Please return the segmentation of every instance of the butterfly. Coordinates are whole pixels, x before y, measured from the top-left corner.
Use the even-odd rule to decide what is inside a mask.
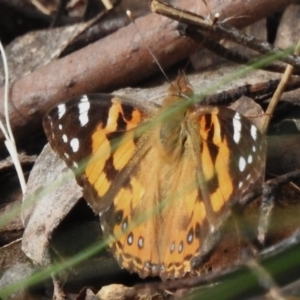
[[[255,186],[262,183],[264,169],[266,145],[265,137],[251,121],[237,112],[224,107],[202,106],[196,103],[193,91],[185,75],[181,74],[170,86],[168,95],[160,106],[152,103],[105,94],[86,95],[58,105],[45,116],[43,124],[46,135],[51,146],[73,171],[79,185],[83,187],[84,197],[96,214],[100,214],[100,224],[111,250],[121,267],[138,274],[143,278],[147,276],[159,276],[163,279],[179,278],[193,271],[193,262],[201,255],[202,247],[209,242],[211,236],[224,222],[236,202]]]

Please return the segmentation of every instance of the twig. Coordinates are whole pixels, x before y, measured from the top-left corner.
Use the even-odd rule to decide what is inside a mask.
[[[205,36],[199,31],[189,26],[183,30],[183,34],[196,40],[201,43],[202,46],[213,52],[219,56],[226,59],[239,64],[247,64],[249,65],[255,63],[256,58],[250,58],[235,51],[230,50],[206,36]],[[272,72],[284,73],[286,67],[279,64],[271,63],[264,66],[263,65],[261,69]],[[295,70],[294,74],[300,74],[300,68],[299,70]]]
[[[228,90],[218,93],[210,95],[204,97],[200,104],[201,105],[228,105],[243,96],[246,96],[255,99],[258,103],[260,99],[273,94],[279,83],[279,80],[270,80],[266,82],[263,82],[251,85],[248,84],[240,86],[236,88]],[[289,91],[300,87],[300,78],[293,78],[293,80],[287,84],[285,91]]]
[[[262,127],[262,131],[266,134],[269,124],[270,120],[279,101],[292,74],[294,69],[294,66],[290,65],[288,65],[278,86],[274,94],[266,111],[266,115],[264,123]],[[300,38],[295,49],[295,55],[298,55],[300,51]]]
[[[18,156],[18,155],[14,138],[10,124],[9,112],[8,109],[9,87],[9,77],[8,70],[7,61],[4,49],[2,44],[0,40],[0,50],[2,54],[2,57],[5,75],[4,99],[4,106],[6,125],[6,129],[1,120],[0,121],[0,127],[5,137],[5,141],[4,142],[6,147],[10,154],[16,169],[23,195],[25,194],[26,190],[26,184],[25,179]]]
[[[203,17],[182,9],[179,9],[156,0],[153,0],[151,4],[152,11],[170,18],[177,21],[191,26],[209,34],[210,35],[222,37],[237,43],[241,44],[262,54],[275,55],[277,59],[278,59],[294,66],[300,68],[300,58],[289,54],[293,51],[290,49],[283,51],[264,41],[261,41],[251,36],[244,34],[234,27],[228,25],[221,21],[218,21],[213,24],[204,19]]]
[[[293,180],[299,179],[300,177],[300,170],[297,170],[290,172],[275,178],[267,181],[263,184],[264,188],[268,189],[267,188],[267,186],[281,186]],[[243,206],[248,204],[256,198],[257,198],[262,195],[262,188],[259,188],[255,190],[250,194],[242,198],[239,202],[239,204]]]

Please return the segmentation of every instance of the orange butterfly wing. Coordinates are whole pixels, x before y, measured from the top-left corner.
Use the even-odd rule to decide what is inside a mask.
[[[43,121],[43,126],[48,140],[51,146],[74,172],[78,183],[83,187],[84,195],[87,200],[97,214],[107,209],[111,205],[117,184],[111,184],[115,177],[119,175],[126,164],[134,154],[135,150],[135,144],[138,138],[133,136],[134,131],[131,130],[139,125],[152,115],[157,112],[157,106],[150,103],[142,104],[128,99],[106,94],[95,94],[73,99],[54,108],[46,115]]]

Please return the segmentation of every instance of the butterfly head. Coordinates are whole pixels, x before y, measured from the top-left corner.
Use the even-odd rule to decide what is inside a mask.
[[[171,102],[173,103],[178,101],[182,101],[183,99],[192,97],[194,94],[193,88],[192,87],[189,83],[187,78],[184,72],[180,72],[177,77],[175,81],[172,82],[169,88],[168,95],[164,102],[164,106]],[[176,100],[177,97],[177,101]]]

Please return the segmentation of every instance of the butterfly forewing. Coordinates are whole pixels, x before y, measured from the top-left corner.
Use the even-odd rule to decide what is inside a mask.
[[[105,94],[97,94],[93,95],[85,95],[79,98],[73,99],[54,108],[45,116],[43,124],[46,135],[51,146],[74,172],[78,183],[84,188],[84,194],[95,212],[99,213],[107,207],[111,200],[104,197],[106,193],[111,186],[111,182],[122,168],[122,164],[126,164],[131,158],[135,150],[135,143],[138,138],[133,136],[130,131],[154,113],[157,108],[150,103],[143,105],[141,103],[133,105],[128,103],[127,99],[117,97]]]
[[[202,168],[209,193],[213,211],[219,216],[232,201],[237,201],[242,197],[257,184],[261,184],[263,179],[266,147],[266,141],[263,135],[252,122],[237,112],[230,109],[224,108],[201,107],[195,112],[199,115],[200,129],[200,135],[202,139],[201,156]]]

